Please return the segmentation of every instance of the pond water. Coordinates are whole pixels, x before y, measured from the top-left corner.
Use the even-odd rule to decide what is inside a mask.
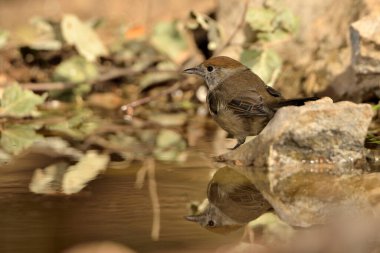
[[[50,163],[46,157],[36,154],[24,156],[0,171],[0,253],[49,253],[60,252],[77,244],[95,241],[111,241],[123,244],[139,252],[206,252],[215,251],[220,245],[235,241],[239,238],[241,232],[226,236],[215,234],[187,221],[182,217],[188,214],[187,204],[193,200],[204,200],[206,193],[206,188],[210,175],[210,168],[207,164],[207,158],[201,158],[198,152],[193,152],[186,163],[157,163],[156,170],[156,178],[161,211],[161,228],[159,241],[154,241],[150,238],[152,222],[152,208],[147,184],[141,189],[135,189],[135,183],[136,171],[140,168],[140,164],[136,164],[124,169],[110,169],[91,183],[79,194],[72,196],[49,196],[37,195],[29,192],[28,187],[34,168]]]

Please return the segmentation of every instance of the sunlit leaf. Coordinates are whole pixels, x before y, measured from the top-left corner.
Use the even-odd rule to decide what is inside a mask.
[[[160,22],[154,27],[152,35],[152,43],[161,51],[167,54],[173,59],[175,59],[180,56],[180,54],[187,50],[188,46],[185,39],[181,33],[178,28],[178,22],[172,21],[173,22],[166,21],[164,22]]]
[[[44,169],[37,168],[34,172],[31,181],[29,185],[29,190],[34,193],[39,194],[57,194],[61,192],[62,175],[64,174],[68,164],[64,162],[54,164],[50,165]]]
[[[98,57],[107,55],[108,51],[99,38],[91,26],[84,24],[79,18],[74,15],[70,14],[66,14],[63,18],[61,24],[62,34],[66,42],[71,45],[74,45],[80,55],[81,55],[89,61],[95,61]]]
[[[91,81],[97,77],[98,71],[96,65],[79,56],[75,56],[70,58],[59,64],[56,68],[54,72],[53,77],[55,81],[60,81],[74,83],[82,83]]]
[[[282,61],[278,54],[273,50],[269,49],[263,50],[258,50],[252,49],[254,50],[247,50],[243,51],[240,57],[241,62],[245,65],[251,68],[251,70],[263,79],[265,83],[271,86],[276,80],[281,69],[282,65]]]
[[[36,133],[36,129],[40,126],[30,125],[23,124],[25,125],[9,125],[3,128],[1,132],[1,136],[0,143],[3,149],[8,152],[12,154],[17,154],[30,146],[35,142],[43,138],[42,136]]]
[[[46,95],[40,96],[36,94],[29,90],[23,89],[19,84],[15,84],[5,88],[2,96],[0,102],[0,116],[5,116],[20,117],[29,116],[36,112],[36,107],[44,102],[46,98]]]
[[[66,194],[73,194],[78,192],[82,190],[86,186],[88,182],[96,178],[98,174],[105,171],[108,165],[110,159],[108,155],[104,154],[99,154],[95,151],[88,151],[80,160],[77,164],[69,167],[63,178],[62,183],[62,192]]]
[[[36,34],[28,39],[27,46],[32,49],[39,50],[60,50],[62,47],[62,42],[58,23],[53,22],[45,18],[41,17],[33,17],[30,22],[35,30]]]
[[[246,21],[249,25],[254,31],[263,31],[268,32],[273,31],[275,27],[274,26],[273,21],[277,13],[273,10],[268,8],[249,8],[246,15]]]

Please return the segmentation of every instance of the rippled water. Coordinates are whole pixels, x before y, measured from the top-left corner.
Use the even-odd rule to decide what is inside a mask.
[[[58,252],[80,243],[92,241],[112,241],[124,244],[139,252],[199,252],[212,251],[222,244],[235,240],[237,236],[223,236],[212,233],[184,220],[183,216],[188,214],[187,203],[193,200],[200,200],[204,198],[210,170],[205,159],[193,154],[188,162],[180,164],[157,164],[156,175],[161,211],[161,229],[160,240],[156,242],[152,241],[150,237],[152,220],[152,211],[147,184],[140,190],[134,187],[136,172],[139,168],[139,164],[123,169],[110,169],[94,181],[80,193],[74,196],[45,196],[33,194],[28,191],[28,185],[34,168],[48,163],[45,157],[35,155],[20,159],[11,166],[0,170],[0,253],[47,253]]]

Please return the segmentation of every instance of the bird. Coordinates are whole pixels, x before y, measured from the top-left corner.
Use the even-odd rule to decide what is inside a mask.
[[[186,220],[199,223],[203,227],[213,232],[224,234],[231,232],[240,228],[268,211],[272,208],[269,202],[264,198],[260,192],[250,180],[233,169],[228,167],[225,167],[220,169],[214,174],[207,187],[207,194],[208,204],[201,213],[193,215],[185,216]]]
[[[280,107],[293,105],[298,106],[304,105],[306,101],[311,101],[318,100],[318,97],[314,97],[291,99],[284,99],[280,92],[264,83],[264,81],[249,68],[238,61],[226,56],[217,56],[209,59],[197,66],[183,70],[185,74],[196,74],[205,80],[208,90],[206,100],[211,116],[218,124],[222,128],[231,136],[237,140],[237,144],[231,149],[233,150],[237,148],[245,142],[247,136],[254,136],[259,134],[265,127],[273,117],[275,113]]]

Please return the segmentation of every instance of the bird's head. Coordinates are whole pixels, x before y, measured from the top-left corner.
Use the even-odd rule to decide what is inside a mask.
[[[196,222],[202,226],[210,231],[221,234],[226,234],[241,228],[244,224],[238,222],[230,218],[222,212],[213,204],[209,203],[205,210],[201,214],[195,215],[189,215],[184,218],[189,221]]]
[[[213,57],[205,61],[199,65],[188,69],[184,70],[184,73],[191,74],[195,74],[202,77],[205,81],[207,85],[209,90],[213,90],[219,85],[227,78],[233,74],[244,70],[248,68],[239,62],[229,57],[223,56],[216,56],[218,57]]]

